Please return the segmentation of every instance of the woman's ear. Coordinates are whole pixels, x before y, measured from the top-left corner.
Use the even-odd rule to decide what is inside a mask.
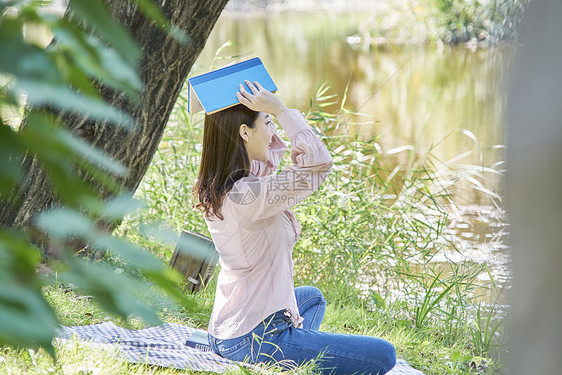
[[[245,124],[241,124],[239,130],[239,134],[244,141],[247,142],[249,141],[248,130],[248,126]]]

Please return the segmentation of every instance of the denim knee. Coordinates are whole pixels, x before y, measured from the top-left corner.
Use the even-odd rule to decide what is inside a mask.
[[[295,295],[297,299],[297,303],[301,303],[307,300],[314,298],[318,298],[318,304],[326,307],[326,301],[321,290],[315,287],[311,286],[300,286],[295,288]]]
[[[323,306],[324,307],[326,307],[327,302],[326,301],[323,295],[323,294],[320,289],[313,287],[313,288],[317,290],[318,295],[320,302],[319,300],[319,304]]]
[[[391,370],[396,364],[397,359],[396,350],[392,343],[386,341],[381,351],[382,355],[378,357],[380,364],[387,372]]]

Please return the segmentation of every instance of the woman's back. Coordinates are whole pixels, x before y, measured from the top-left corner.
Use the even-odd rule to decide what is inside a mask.
[[[267,174],[276,171],[286,147],[278,133],[274,133],[268,162],[253,162],[250,176],[242,178],[236,182],[230,192],[225,196],[221,210],[223,220],[215,218],[206,222],[220,257],[221,270],[218,281],[214,308],[209,327],[211,335],[223,339],[237,337],[248,332],[273,312],[283,309],[290,310],[295,327],[299,325],[300,319],[293,290],[293,271],[292,250],[300,235],[300,225],[295,216],[289,209],[312,193],[325,178],[332,164],[331,156],[321,141],[311,130],[300,113],[295,110],[286,110],[278,116],[278,120],[289,136],[293,145],[291,156],[294,164],[273,175]]]

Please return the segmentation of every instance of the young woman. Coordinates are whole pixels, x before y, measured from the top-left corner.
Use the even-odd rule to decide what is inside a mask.
[[[205,117],[202,156],[199,174],[194,193],[204,214],[209,230],[220,256],[221,269],[219,273],[214,306],[208,330],[210,345],[217,354],[230,359],[240,361],[276,363],[286,367],[302,364],[318,358],[318,367],[325,373],[349,374],[353,373],[384,374],[394,366],[396,359],[395,349],[388,341],[373,337],[328,333],[319,331],[326,303],[319,289],[312,287],[294,288],[292,250],[300,235],[301,226],[290,208],[314,192],[326,177],[332,165],[331,155],[297,110],[287,108],[280,98],[266,90],[259,83],[246,81],[250,93],[241,85],[237,96],[241,104]],[[291,159],[294,164],[276,172],[286,148],[273,123],[275,117],[292,143]]]

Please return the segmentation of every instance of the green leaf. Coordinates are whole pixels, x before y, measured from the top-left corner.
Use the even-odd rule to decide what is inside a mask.
[[[171,229],[166,227],[163,225],[156,223],[144,223],[140,226],[140,230],[144,235],[150,236],[154,238],[158,241],[163,243],[176,244],[180,237],[176,232]]]
[[[18,95],[26,93],[29,104],[36,107],[47,106],[51,106],[61,110],[67,110],[71,112],[78,113],[87,118],[100,121],[107,121],[126,128],[132,129],[135,124],[134,120],[127,114],[106,103],[102,100],[85,96],[74,91],[64,84],[46,82],[42,80],[18,79],[15,83],[14,89]]]
[[[43,108],[67,111],[87,119],[110,122],[129,127],[135,125],[130,116],[113,108],[102,100],[95,85],[99,83],[105,87],[125,93],[130,99],[138,98],[142,85],[137,73],[140,52],[126,32],[112,21],[101,0],[71,0],[72,21],[63,20],[36,11],[37,3],[11,2],[19,11],[14,17],[3,17],[0,21],[0,74],[11,81],[0,90],[0,105],[19,103],[21,94],[25,94],[28,108],[25,124],[18,133],[0,124],[0,194],[21,178],[18,166],[22,155],[35,156],[61,201],[71,207],[56,208],[38,215],[34,223],[54,240],[62,242],[78,236],[95,246],[106,249],[125,261],[153,282],[132,278],[106,264],[93,264],[62,252],[64,265],[60,279],[72,282],[95,299],[106,311],[126,318],[132,313],[152,324],[159,323],[158,315],[141,301],[148,298],[156,286],[169,292],[179,300],[182,294],[178,290],[173,275],[158,258],[122,240],[96,230],[95,220],[79,210],[85,207],[108,220],[116,220],[139,204],[123,196],[102,205],[98,192],[82,179],[81,173],[93,174],[108,185],[112,175],[125,176],[128,170],[109,156],[63,129]],[[41,258],[41,252],[29,244],[29,237],[0,233],[0,345],[6,344],[25,347],[43,347],[54,356],[51,342],[57,322],[54,312],[41,294],[41,281],[35,271]],[[58,42],[44,49],[26,43],[23,37],[23,25],[30,22],[53,28]],[[181,32],[167,24],[168,29],[181,36]],[[72,24],[76,20],[82,22],[80,26]],[[4,10],[6,2],[2,2],[0,9]]]
[[[121,188],[120,184],[115,181],[115,176],[124,176],[129,172],[125,167],[105,154],[80,139],[72,136],[66,129],[58,128],[52,116],[30,110],[27,115],[27,124],[18,135],[20,139],[25,145],[25,149],[36,155],[39,161],[45,168],[50,180],[59,196],[63,201],[75,206],[82,206],[97,198],[99,193],[86,182],[82,180],[78,174],[76,165],[80,167],[83,173],[87,173],[94,177],[101,185],[114,192],[119,192]]]
[[[194,301],[184,294],[184,292],[177,286],[181,283],[185,282],[184,277],[177,270],[170,268],[165,268],[164,272],[152,272],[148,271],[143,275],[146,277],[157,285],[160,289],[164,291],[187,311],[193,311],[196,307]]]
[[[4,74],[8,73],[17,77],[50,82],[57,82],[61,80],[61,76],[53,62],[44,51],[38,47],[24,43],[22,23],[16,19],[4,18],[0,24],[0,46],[2,53],[0,53],[0,71]]]
[[[173,25],[170,26],[170,27],[166,29],[169,35],[176,39],[179,43],[185,47],[190,46],[188,45],[192,42],[188,34],[183,30]]]
[[[27,238],[21,233],[14,231],[0,231],[0,264],[7,268],[1,272],[2,277],[0,280],[6,281],[5,277],[9,275],[23,284],[33,285],[35,280],[35,268],[41,259],[41,255],[38,249],[29,244]]]
[[[12,283],[4,283],[0,291],[0,345],[11,345],[36,348],[40,346],[45,348],[54,358],[55,354],[51,343],[57,323],[56,318],[47,302],[39,291],[28,288]]]
[[[78,90],[86,96],[101,99],[101,96],[98,91],[95,87],[91,77],[84,72],[85,71],[73,64],[64,64],[64,67],[60,69],[64,72],[63,73],[65,82],[70,86]]]
[[[75,237],[80,237],[87,241],[91,246],[97,249],[107,251],[119,257],[132,267],[137,269],[142,272],[147,271],[160,271],[164,268],[162,262],[152,254],[141,249],[128,242],[103,232],[96,230],[94,221],[85,214],[73,209],[63,207],[53,209],[40,213],[35,220],[35,225],[50,236],[62,241]],[[114,208],[107,211],[115,213],[115,202],[113,202]]]
[[[40,283],[35,270],[41,258],[38,249],[28,244],[27,240],[23,234],[15,232],[0,231],[0,282],[2,286],[0,290],[0,345],[12,345],[20,347],[29,347],[36,348],[42,345],[54,358],[55,354],[51,343],[57,323],[57,319],[40,291]]]
[[[105,170],[113,174],[120,176],[126,176],[128,172],[128,168],[108,155],[104,152],[96,148],[89,143],[80,138],[74,136],[69,132],[59,129],[59,136],[61,141],[69,147],[76,155]]]
[[[146,16],[154,22],[161,27],[168,24],[169,22],[166,17],[156,5],[154,1],[150,0],[132,0],[137,4],[139,8],[143,13]]]
[[[18,134],[28,150],[32,153],[37,155],[37,158],[45,169],[50,181],[58,195],[62,201],[75,206],[80,206],[97,196],[97,192],[88,184],[81,179],[77,174],[72,162],[74,154],[64,142],[60,133],[52,130],[56,124],[51,117],[34,111],[30,111],[27,116],[27,124]]]
[[[102,60],[102,64],[104,75],[100,75],[99,78],[106,84],[122,90],[126,92],[130,98],[139,99],[140,97],[139,93],[143,86],[141,81],[138,76],[137,71],[134,67],[130,65],[117,53],[115,49],[105,48],[103,46],[100,42],[94,39],[90,42],[99,48]]]
[[[35,224],[42,230],[49,235],[60,240],[64,240],[71,237],[79,235],[84,237],[88,236],[93,232],[95,227],[93,221],[83,214],[75,210],[67,208],[56,208],[40,213],[35,220]]]
[[[3,124],[0,117],[0,194],[8,193],[14,185],[21,180],[22,176],[19,163],[19,156],[21,156],[25,150],[23,150],[21,143],[13,130],[8,126]]]
[[[98,198],[95,190],[88,184],[82,180],[71,170],[72,166],[60,166],[53,163],[42,163],[45,167],[51,183],[64,204],[76,207],[80,207],[90,203],[94,199]]]
[[[122,190],[122,186],[120,181],[116,180],[115,177],[105,172],[92,164],[88,161],[78,158],[80,159],[75,160],[76,165],[80,168],[83,173],[89,174],[92,178],[94,180],[109,191],[110,193],[115,194],[119,194]]]
[[[147,298],[150,291],[146,284],[132,278],[122,273],[118,272],[108,265],[101,263],[90,263],[84,260],[73,257],[65,257],[65,263],[69,266],[68,270],[59,274],[61,279],[67,282],[71,282],[84,292],[95,297],[95,299],[102,307],[107,312],[118,315],[126,320],[131,314],[139,317],[149,324],[162,324],[156,312],[149,308],[143,303],[139,301],[141,297]]]
[[[123,193],[105,202],[102,214],[101,215],[105,218],[110,219],[122,219],[126,215],[138,210],[144,207],[143,203],[136,199],[132,198],[132,193]]]
[[[167,18],[155,4],[155,2],[151,0],[132,0],[137,4],[139,8],[146,16],[157,24],[161,29],[165,31],[171,36],[177,40],[181,45],[187,46],[190,42],[189,36],[186,32],[171,24]]]
[[[50,53],[55,54],[64,54],[69,56],[72,60],[68,65],[73,66],[75,63],[79,69],[94,78],[102,82],[107,86],[116,90],[121,90],[130,98],[136,100],[140,97],[139,92],[142,88],[142,83],[138,77],[137,70],[137,64],[131,64],[122,57],[116,50],[116,48],[109,48],[98,39],[93,36],[86,37],[77,27],[69,22],[61,22],[53,25],[53,32],[58,43],[50,49]]]
[[[377,293],[371,289],[369,289],[369,294],[371,299],[375,305],[376,306],[379,308],[381,308],[385,309],[386,307],[386,305],[384,299]]]
[[[123,56],[129,65],[135,66],[139,62],[140,51],[128,33],[114,21],[103,3],[99,0],[70,0],[68,6],[76,17],[90,25],[95,31],[95,33],[111,44],[115,48],[119,48]]]
[[[96,248],[108,251],[126,261],[128,265],[137,269],[142,273],[146,270],[156,271],[163,269],[162,261],[157,258],[152,254],[137,247],[123,240],[113,236],[99,232],[91,232],[88,237],[89,243],[93,245]]]

